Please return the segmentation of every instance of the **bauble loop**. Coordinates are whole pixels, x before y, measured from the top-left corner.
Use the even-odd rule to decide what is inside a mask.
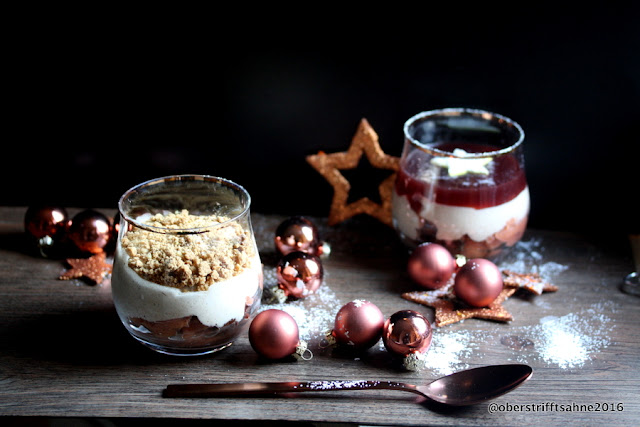
[[[302,216],[292,216],[284,221],[277,227],[274,240],[276,249],[279,254],[283,256],[295,251],[305,252],[314,255],[320,255],[319,250],[321,244],[317,227],[312,221]]]
[[[414,249],[409,258],[408,263],[408,272],[413,281],[426,288],[431,289],[437,289],[445,285],[452,276],[457,267],[456,261],[447,249],[439,244],[427,242],[420,245]]]
[[[333,335],[338,343],[345,345],[350,346],[354,349],[361,350],[368,349],[378,342],[381,336],[385,319],[380,309],[374,304],[368,301],[362,300],[354,300],[344,305],[337,313],[334,326]]]
[[[384,323],[382,336],[383,342],[388,351],[398,355],[405,356],[414,353],[426,353],[430,346],[432,338],[432,329],[429,321],[421,314],[412,310],[401,310],[391,315]]]
[[[407,370],[412,371],[420,371],[426,368],[427,364],[427,358],[426,353],[410,353],[405,357],[403,361],[403,365]]]
[[[456,274],[454,282],[454,292],[457,298],[469,305],[475,307],[484,307],[488,306],[496,299],[503,289],[503,280],[501,272],[493,262],[480,258],[468,260],[459,270]]]
[[[291,296],[295,298],[304,298],[316,292],[323,282],[324,272],[322,263],[319,257],[304,252],[296,251],[288,254],[281,258],[276,267],[276,273],[279,287],[284,291],[287,296]]]
[[[296,359],[301,360],[307,361],[312,359],[313,357],[313,353],[308,347],[308,345],[306,341],[305,341],[300,340],[296,347],[295,353],[293,355]]]

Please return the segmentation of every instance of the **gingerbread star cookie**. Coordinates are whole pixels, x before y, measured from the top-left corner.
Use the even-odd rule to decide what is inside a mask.
[[[510,270],[502,270],[504,288],[523,289],[540,296],[544,292],[554,292],[558,290],[558,287],[542,279],[538,273],[529,273],[523,274],[514,272]]]
[[[66,259],[66,263],[72,267],[59,276],[59,280],[67,280],[84,277],[97,284],[101,284],[106,275],[112,272],[112,265],[106,261],[106,256],[104,252],[102,252],[87,258],[74,258]]]
[[[431,291],[417,291],[404,293],[401,295],[404,299],[434,308],[435,310],[435,325],[438,327],[456,323],[466,319],[473,318],[504,322],[511,321],[513,316],[502,306],[503,302],[516,292],[516,288],[504,288],[495,300],[487,307],[478,308],[469,306],[458,300],[453,293],[453,281],[451,280],[445,286],[439,289]]]
[[[396,175],[399,165],[399,158],[385,154],[379,144],[378,136],[366,119],[363,118],[360,123],[349,148],[346,152],[339,152],[328,154],[321,151],[317,154],[306,156],[307,162],[325,178],[334,189],[334,193],[328,218],[328,225],[334,225],[359,214],[367,214],[390,226],[392,225],[391,198]],[[374,168],[390,170],[394,172],[380,184],[378,188],[381,204],[376,203],[365,197],[348,204],[348,198],[351,186],[340,170],[355,169],[358,165],[363,152]]]

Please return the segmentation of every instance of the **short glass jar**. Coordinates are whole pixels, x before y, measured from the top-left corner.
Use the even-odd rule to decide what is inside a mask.
[[[244,188],[226,179],[201,175],[177,175],[147,181],[128,190],[119,201],[120,224],[112,277],[112,294],[115,307],[122,322],[131,335],[145,345],[159,352],[174,355],[200,355],[217,351],[230,346],[259,308],[263,284],[262,266],[255,240],[250,218],[250,196]]]
[[[460,108],[450,108],[419,113],[408,120],[404,126],[405,141],[392,199],[393,224],[404,243],[411,247],[427,241],[442,244],[454,255],[463,255],[468,258],[495,258],[520,240],[526,228],[530,207],[529,190],[525,174],[523,149],[524,131],[517,123],[506,117],[483,110]]]

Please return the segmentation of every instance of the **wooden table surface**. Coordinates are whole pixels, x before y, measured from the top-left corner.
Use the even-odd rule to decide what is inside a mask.
[[[63,260],[40,258],[28,244],[23,226],[24,207],[0,207],[0,416],[169,418],[327,422],[394,425],[507,425],[526,424],[551,425],[640,424],[640,298],[624,294],[618,289],[623,277],[632,270],[631,257],[593,243],[577,235],[529,230],[515,252],[498,266],[541,270],[560,290],[538,296],[515,295],[504,303],[515,319],[508,324],[472,319],[435,329],[426,369],[407,372],[396,358],[378,344],[363,354],[349,354],[337,348],[320,348],[320,338],[340,306],[354,299],[367,299],[375,303],[387,317],[401,309],[414,309],[433,319],[433,309],[402,299],[400,293],[416,289],[406,274],[406,253],[392,230],[368,218],[354,219],[332,228],[322,219],[314,218],[333,252],[322,261],[327,275],[319,293],[305,300],[265,306],[291,309],[315,356],[309,361],[265,362],[251,349],[245,332],[232,347],[213,355],[191,358],[163,356],[148,350],[128,335],[113,309],[109,281],[93,286],[80,280],[64,281],[56,279],[64,270]],[[490,402],[464,408],[441,408],[413,395],[392,391],[369,391],[314,393],[287,398],[165,399],[160,393],[169,383],[373,379],[424,383],[455,370],[501,363],[527,363],[535,369],[532,378],[516,390]],[[276,226],[286,217],[252,214],[252,218],[265,270],[265,286],[273,286],[276,257],[272,242]],[[111,216],[114,210],[100,210]]]

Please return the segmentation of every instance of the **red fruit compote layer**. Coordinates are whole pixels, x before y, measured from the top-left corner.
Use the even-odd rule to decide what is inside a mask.
[[[522,236],[526,227],[530,205],[529,193],[524,170],[513,153],[501,154],[494,157],[464,158],[465,153],[480,153],[496,151],[496,147],[484,144],[447,142],[432,146],[440,151],[452,153],[453,157],[441,156],[435,157],[420,150],[415,150],[401,160],[393,196],[393,209],[394,225],[405,242],[412,247],[426,241],[436,242],[445,246],[454,254],[461,254],[469,258],[483,257],[492,258],[499,254],[503,248],[514,245]]]

